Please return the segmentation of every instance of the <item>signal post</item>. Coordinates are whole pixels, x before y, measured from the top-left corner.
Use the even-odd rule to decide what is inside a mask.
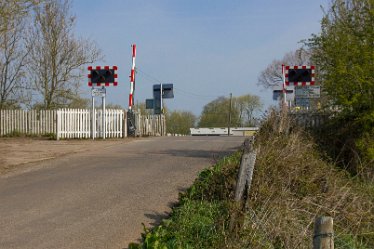
[[[91,121],[92,135],[92,139],[95,139],[96,135],[96,119],[95,102],[94,98],[98,96],[102,98],[102,111],[101,128],[102,138],[105,139],[106,135],[106,116],[105,105],[106,91],[106,87],[111,85],[116,86],[118,85],[117,79],[118,77],[116,72],[117,70],[117,66],[110,67],[108,66],[100,67],[102,66],[98,66],[94,67],[90,66],[88,68],[89,73],[88,76],[89,81],[87,85],[91,87],[92,105],[92,114]]]

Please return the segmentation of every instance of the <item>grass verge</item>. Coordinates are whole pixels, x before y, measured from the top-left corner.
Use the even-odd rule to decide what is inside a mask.
[[[230,201],[234,186],[237,169],[241,154],[239,151],[232,155],[224,158],[215,165],[202,171],[191,187],[185,192],[180,194],[178,205],[174,207],[169,219],[163,221],[162,224],[152,229],[145,228],[145,232],[142,234],[143,242],[140,244],[131,243],[128,247],[132,249],[148,248],[220,248],[227,240],[226,232],[228,225],[229,212],[231,203]]]
[[[291,121],[276,112],[272,112],[262,126],[256,138],[257,158],[250,194],[243,205],[232,202],[241,153],[240,151],[224,159],[212,167],[201,172],[194,184],[184,193],[180,194],[180,202],[173,210],[169,219],[163,221],[161,225],[151,229],[145,228],[142,244],[130,244],[130,248],[266,248],[272,249],[285,248],[311,248],[313,233],[313,224],[316,217],[322,215],[332,216],[334,220],[335,242],[336,248],[350,248],[365,249],[374,248],[374,184],[353,177],[347,172],[323,160],[311,138],[303,131],[294,126]],[[234,230],[229,230],[230,218],[234,213],[239,216]]]

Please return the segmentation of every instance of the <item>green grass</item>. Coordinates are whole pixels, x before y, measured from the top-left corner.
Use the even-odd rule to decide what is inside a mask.
[[[343,234],[339,235],[339,234],[335,236],[334,243],[335,248],[342,249],[370,249],[366,244],[360,237],[361,236],[345,235]]]
[[[226,233],[228,223],[230,204],[227,198],[232,190],[232,186],[225,186],[225,174],[235,175],[231,171],[236,169],[240,158],[239,152],[221,160],[215,165],[202,171],[193,185],[184,193],[180,193],[179,204],[173,208],[170,218],[164,221],[158,226],[152,229],[144,228],[143,241],[141,244],[130,244],[129,248],[133,249],[148,248],[160,249],[169,248],[220,248],[225,242],[227,236]]]
[[[324,160],[316,148],[317,146],[305,132],[294,127],[287,120],[283,121],[284,130],[279,130],[280,121],[274,116],[270,116],[268,121],[264,123],[256,137],[257,157],[250,194],[246,200],[240,204],[233,202],[233,198],[240,159],[241,150],[223,159],[213,166],[202,171],[192,186],[185,192],[180,194],[179,203],[174,207],[170,217],[155,228],[145,228],[142,243],[130,245],[131,249],[150,248],[169,248],[226,248],[239,249],[243,248],[260,249],[302,249],[311,248],[313,235],[313,224],[316,217],[323,215],[331,216],[334,220],[335,248],[352,249],[365,249],[374,248],[374,183],[365,181],[357,177],[353,177],[347,172]],[[234,229],[229,229],[230,219],[236,216]]]

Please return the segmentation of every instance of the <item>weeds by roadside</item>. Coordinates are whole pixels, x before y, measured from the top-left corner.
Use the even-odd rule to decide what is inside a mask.
[[[132,244],[129,248],[262,248],[285,248],[290,249],[311,247],[313,225],[315,217],[322,215],[332,216],[334,220],[336,248],[350,248],[365,249],[374,248],[374,184],[363,182],[358,178],[352,178],[350,174],[323,160],[311,138],[302,130],[297,127],[284,115],[271,111],[256,137],[257,157],[250,195],[247,201],[247,210],[240,209],[232,202],[241,153],[238,152],[226,158],[214,166],[201,172],[198,178],[188,191],[180,195],[180,204],[174,208],[170,218],[154,229],[145,229],[143,236],[144,242],[139,245]],[[235,212],[240,214],[241,218],[231,232],[228,228],[230,215]]]
[[[193,185],[185,192],[180,194],[179,203],[173,210],[170,219],[162,221],[162,224],[152,229],[145,228],[142,244],[130,244],[129,249],[150,248],[221,248],[227,241],[226,231],[228,225],[227,221],[229,217],[230,204],[229,200],[233,193],[237,168],[240,158],[240,153],[238,152],[230,156],[223,159],[213,166],[201,172]]]
[[[280,113],[272,112],[261,128],[257,138],[257,146],[260,152],[256,164],[251,195],[249,199],[251,210],[247,218],[247,226],[243,228],[244,239],[253,248],[310,248],[312,235],[313,223],[316,216],[324,215],[333,216],[335,224],[334,226],[337,245],[356,245],[349,248],[374,248],[374,196],[373,185],[364,183],[357,179],[351,177],[349,173],[334,166],[322,160],[320,155],[316,149],[316,145],[305,132],[292,124],[292,120],[286,120],[286,116],[280,117]],[[279,131],[279,125],[282,121],[285,125]],[[263,246],[270,242],[272,246]],[[263,242],[259,244],[259,237]]]

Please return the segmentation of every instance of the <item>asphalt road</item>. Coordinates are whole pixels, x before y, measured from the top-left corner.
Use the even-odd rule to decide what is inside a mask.
[[[178,193],[190,186],[199,171],[215,162],[219,158],[236,150],[243,141],[244,137],[160,137],[135,140],[131,142],[118,144],[93,151],[79,153],[35,164],[30,164],[30,168],[26,171],[0,176],[0,249],[15,248],[19,249],[28,248],[72,248],[76,249],[95,248],[114,248],[118,249],[127,248],[129,242],[137,241],[143,229],[141,223],[150,226],[158,223],[161,219],[166,217],[172,205],[177,201]]]

